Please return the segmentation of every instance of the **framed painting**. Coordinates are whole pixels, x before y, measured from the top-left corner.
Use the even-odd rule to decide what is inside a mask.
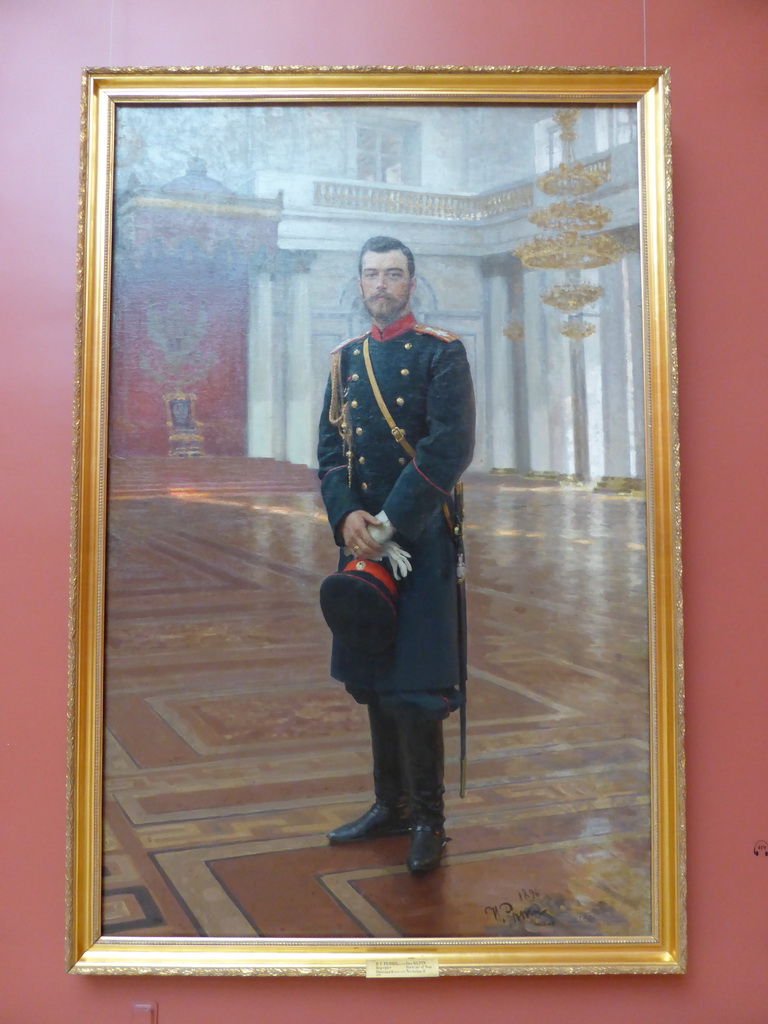
[[[71,721],[68,969],[76,973],[323,974],[375,976],[542,973],[681,972],[684,964],[681,596],[668,77],[665,69],[365,68],[91,69],[84,73],[71,620]],[[346,640],[319,602],[322,581],[343,575],[339,548],[380,581],[400,615],[380,656],[359,588],[348,600],[361,658],[401,658],[402,686],[376,667],[362,683],[338,667]],[[400,499],[412,485],[449,494],[462,476],[463,524],[454,503],[443,526],[462,567],[451,583],[450,638],[434,627],[443,606],[431,590],[412,600],[429,563]],[[435,737],[426,796],[403,723],[409,715]],[[380,431],[390,408],[389,469],[365,468],[364,428]],[[394,751],[395,798],[380,796],[380,762]],[[437,388],[448,362],[465,374],[461,392]],[[377,749],[375,713],[400,724]],[[364,491],[386,479],[381,520]],[[366,390],[369,420],[354,420],[356,387]],[[413,561],[397,576],[393,543]],[[340,517],[329,478],[345,495]],[[440,668],[454,644],[457,669]],[[362,514],[363,534],[346,530]]]

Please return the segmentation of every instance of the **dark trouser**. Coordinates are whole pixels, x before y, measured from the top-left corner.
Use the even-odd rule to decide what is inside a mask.
[[[426,715],[418,706],[404,703],[388,704],[385,708],[375,697],[368,705],[372,749],[375,802],[371,809],[358,819],[331,832],[328,836],[332,843],[344,843],[400,834],[410,829],[412,836],[407,863],[410,870],[416,872],[431,870],[439,861],[445,843],[444,824],[444,754],[442,720]]]
[[[401,817],[407,817],[409,804],[407,779],[402,747],[398,726],[389,712],[382,707],[375,696],[367,706],[369,719],[373,765],[374,796],[377,802],[395,812]]]
[[[414,826],[427,826],[432,829],[441,830],[444,824],[444,753],[442,721],[425,715],[417,706],[405,704],[394,705],[390,712],[398,742],[411,821]]]

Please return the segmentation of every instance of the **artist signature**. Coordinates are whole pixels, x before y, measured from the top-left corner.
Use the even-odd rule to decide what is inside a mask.
[[[498,904],[485,906],[485,914],[491,916],[496,923],[506,924],[512,922],[525,920],[533,915],[541,912],[540,908],[523,907],[519,910],[515,910],[514,905],[508,901],[504,901]],[[535,889],[524,888],[518,891],[518,899],[521,904],[530,903],[540,897],[540,892]]]

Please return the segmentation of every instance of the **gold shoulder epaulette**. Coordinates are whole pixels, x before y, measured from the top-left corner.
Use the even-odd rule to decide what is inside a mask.
[[[360,335],[350,339],[344,341],[331,351],[331,354],[338,352],[351,343],[363,340],[367,336],[368,332],[364,332],[364,333]]]
[[[445,330],[417,323],[413,325],[413,330],[421,334],[430,334],[445,342],[460,340],[459,336]]]

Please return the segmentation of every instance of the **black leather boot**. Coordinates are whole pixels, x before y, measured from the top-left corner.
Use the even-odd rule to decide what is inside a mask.
[[[416,874],[428,872],[436,868],[439,864],[448,840],[443,828],[433,828],[428,825],[416,825],[411,830],[411,841],[406,861],[409,871]]]
[[[404,794],[397,726],[381,708],[375,697],[368,706],[373,762],[373,773],[375,801],[371,808],[357,819],[330,832],[327,837],[332,844],[343,844],[408,833],[411,823],[407,810],[407,800]]]
[[[328,833],[328,839],[333,844],[342,844],[374,839],[389,836],[405,834],[409,831],[410,823],[407,817],[403,817],[398,807],[393,808],[376,801],[369,810],[357,819],[338,828]]]
[[[417,708],[404,708],[398,717],[401,744],[407,775],[412,824],[410,846],[406,860],[407,867],[413,873],[429,872],[439,865],[447,840],[444,828],[444,753],[442,721],[425,717]]]

